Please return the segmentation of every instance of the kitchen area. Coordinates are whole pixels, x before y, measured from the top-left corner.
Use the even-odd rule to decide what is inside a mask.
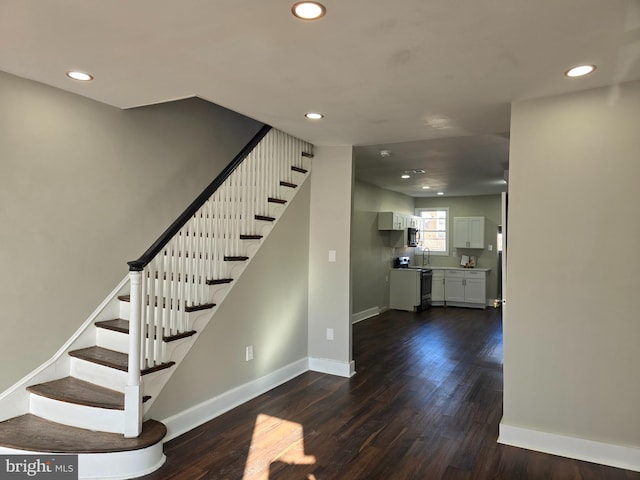
[[[388,309],[416,311],[443,306],[482,309],[493,305],[494,300],[499,297],[499,262],[497,238],[498,226],[501,222],[500,195],[430,198],[414,198],[356,181],[352,225],[352,285],[353,297],[352,322],[358,322]],[[438,209],[446,212],[446,232],[438,249],[428,249],[429,239],[421,238],[425,233],[420,211]]]
[[[389,280],[390,296],[389,308],[410,311],[419,311],[434,306],[452,306],[484,309],[488,303],[486,293],[486,274],[492,269],[476,267],[477,257],[474,253],[480,253],[485,247],[485,220],[484,216],[466,217],[455,217],[451,219],[452,229],[445,228],[446,217],[442,218],[443,230],[434,232],[436,219],[400,214],[396,212],[378,212],[378,229],[395,233],[390,237],[398,247],[414,248],[413,265],[410,256],[399,256],[394,258]],[[448,230],[452,230],[454,248],[460,250],[460,266],[431,266],[431,253],[429,245],[437,245],[437,241],[430,243],[429,237],[438,236],[446,237]]]

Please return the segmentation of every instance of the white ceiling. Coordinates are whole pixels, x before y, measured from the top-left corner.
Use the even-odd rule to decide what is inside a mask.
[[[319,145],[367,146],[356,150],[356,176],[372,183],[412,195],[431,195],[437,187],[447,194],[493,193],[505,188],[497,185],[507,164],[510,105],[512,101],[605,86],[640,78],[640,0],[324,0],[327,16],[315,22],[302,22],[290,15],[291,0],[0,0],[0,70],[55,86],[123,109],[197,95]],[[562,73],[571,66],[583,63],[598,64],[597,72],[587,77],[569,80]],[[63,74],[72,68],[91,72],[96,79],[87,85],[72,81]],[[404,183],[398,181],[402,169],[424,168],[428,173]],[[321,111],[326,118],[313,122],[302,117],[308,111]],[[378,153],[381,148],[391,149],[392,156],[383,160]],[[426,192],[418,187],[429,181],[435,188]]]

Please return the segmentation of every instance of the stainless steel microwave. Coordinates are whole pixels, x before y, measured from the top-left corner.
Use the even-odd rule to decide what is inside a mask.
[[[411,247],[415,247],[418,246],[418,230],[415,228],[407,228],[407,246]]]

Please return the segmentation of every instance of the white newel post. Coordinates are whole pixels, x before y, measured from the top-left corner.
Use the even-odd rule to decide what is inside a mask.
[[[125,388],[125,402],[124,409],[125,416],[124,437],[139,437],[142,427],[142,413],[140,360],[141,354],[141,314],[142,306],[141,289],[142,271],[129,271],[130,287],[130,303],[128,367],[127,384]]]

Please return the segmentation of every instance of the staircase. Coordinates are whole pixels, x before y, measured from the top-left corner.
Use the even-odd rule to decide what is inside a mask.
[[[165,460],[162,447],[166,426],[145,416],[151,405],[216,311],[308,175],[312,145],[265,126],[212,183],[138,260],[129,262],[129,273],[66,344],[46,363],[0,395],[0,454],[78,454],[79,479],[116,479],[135,478],[157,470]]]

